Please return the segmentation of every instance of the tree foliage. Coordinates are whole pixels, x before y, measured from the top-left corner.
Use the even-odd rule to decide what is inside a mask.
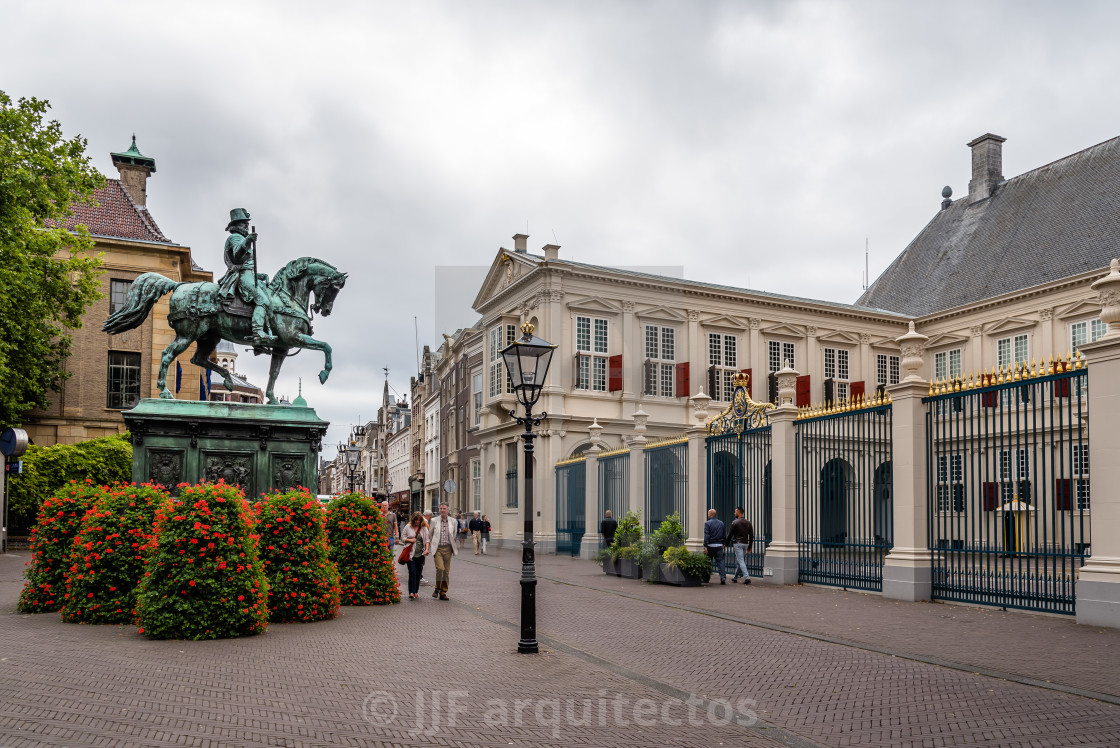
[[[92,254],[94,244],[84,226],[71,233],[63,228],[72,204],[91,201],[104,180],[85,154],[86,140],[79,135],[66,140],[57,121],[44,119],[49,105],[45,100],[20,98],[17,103],[0,90],[0,319],[4,319],[4,335],[0,336],[0,426],[18,425],[28,409],[49,407],[49,392],[58,391],[68,375],[65,365],[72,344],[68,330],[80,328],[84,310],[100,296],[98,285],[100,259]]]

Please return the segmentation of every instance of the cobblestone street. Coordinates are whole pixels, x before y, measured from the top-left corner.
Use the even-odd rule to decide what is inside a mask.
[[[963,745],[1038,746],[1120,744],[1120,632],[1076,626],[1070,619],[947,605],[898,603],[875,596],[820,588],[719,585],[682,589],[608,577],[589,561],[550,556],[539,557],[538,632],[543,653],[535,657],[516,654],[519,614],[519,554],[507,550],[486,556],[460,555],[453,564],[449,603],[432,600],[427,586],[420,601],[383,608],[344,608],[339,620],[314,624],[272,625],[263,637],[207,642],[150,641],[130,626],[93,627],[64,624],[53,614],[29,616],[14,612],[26,551],[0,556],[0,637],[0,745],[100,745],[237,746],[400,745],[497,746],[522,745],[841,746],[845,745],[920,746]]]

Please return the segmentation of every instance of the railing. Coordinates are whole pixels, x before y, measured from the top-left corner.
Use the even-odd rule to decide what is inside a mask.
[[[598,518],[603,519],[607,510],[611,511],[613,519],[621,520],[629,506],[629,485],[630,455],[629,448],[600,453],[598,460]]]
[[[555,471],[556,479],[556,553],[578,556],[586,525],[585,507],[586,465],[584,456],[579,457],[557,463]]]
[[[771,491],[771,428],[767,426],[744,431],[740,434],[730,433],[708,437],[706,441],[708,482],[707,509],[716,509],[717,515],[729,530],[736,508],[742,509],[745,517],[753,526],[755,539],[750,553],[746,554],[745,561],[751,576],[761,576],[764,564],[765,550],[771,539],[772,498]],[[725,565],[729,573],[734,573],[736,562],[733,551],[725,554]]]
[[[687,438],[675,437],[647,444],[644,451],[646,488],[645,493],[645,505],[646,533],[657,529],[665,518],[674,513],[678,513],[687,535],[688,470],[687,459],[688,449]]]
[[[795,443],[797,532],[800,581],[857,589],[882,590],[882,563],[893,542],[892,411],[889,399],[874,399],[839,405],[804,409],[796,423]]]
[[[930,548],[933,560],[933,598],[1073,615],[1077,575],[1091,548],[1087,408],[1088,380],[1086,368],[1060,360],[1049,368],[1019,366],[951,382],[935,382],[927,399],[927,504]]]

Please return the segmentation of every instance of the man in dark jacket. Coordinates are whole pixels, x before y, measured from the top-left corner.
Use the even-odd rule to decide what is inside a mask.
[[[612,512],[608,509],[605,514],[600,526],[600,533],[602,537],[602,541],[603,547],[609,547],[613,542],[617,527],[617,522],[612,516]]]
[[[744,584],[752,584],[745,560],[745,555],[751,552],[754,536],[753,525],[745,518],[743,509],[738,506],[735,510],[735,519],[732,523],[729,533],[728,542],[733,549],[736,561],[736,571],[732,581],[736,583],[741,573],[744,578]]]
[[[720,585],[726,585],[726,572],[724,563],[725,525],[717,517],[716,509],[708,509],[708,518],[704,526],[704,545],[707,553],[720,576]]]
[[[474,511],[472,519],[468,522],[468,529],[472,535],[474,543],[474,554],[479,555],[482,545],[482,533],[484,526],[478,511]]]

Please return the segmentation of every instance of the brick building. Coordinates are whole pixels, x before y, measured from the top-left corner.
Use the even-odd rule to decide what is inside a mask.
[[[147,180],[156,171],[154,159],[139,152],[134,139],[128,151],[110,154],[121,178],[108,180],[94,195],[97,204],[75,206],[66,228],[85,225],[95,241],[95,251],[103,255],[102,298],[87,308],[81,329],[73,331],[73,345],[68,367],[72,375],[58,392],[52,394],[49,408],[29,412],[22,423],[34,444],[74,443],[125,431],[121,413],[143,398],[160,396],[156,384],[162,351],[175,337],[167,321],[169,302],[166,296],[157,302],[148,318],[139,328],[111,337],[100,330],[102,322],[125,301],[131,282],[145,272],[156,272],[180,282],[213,281],[213,274],[194,263],[189,247],[177,244],[164,234],[147,208]],[[168,372],[168,385],[180,399],[199,399],[203,370],[189,363],[194,346],[178,358],[183,373]]]

